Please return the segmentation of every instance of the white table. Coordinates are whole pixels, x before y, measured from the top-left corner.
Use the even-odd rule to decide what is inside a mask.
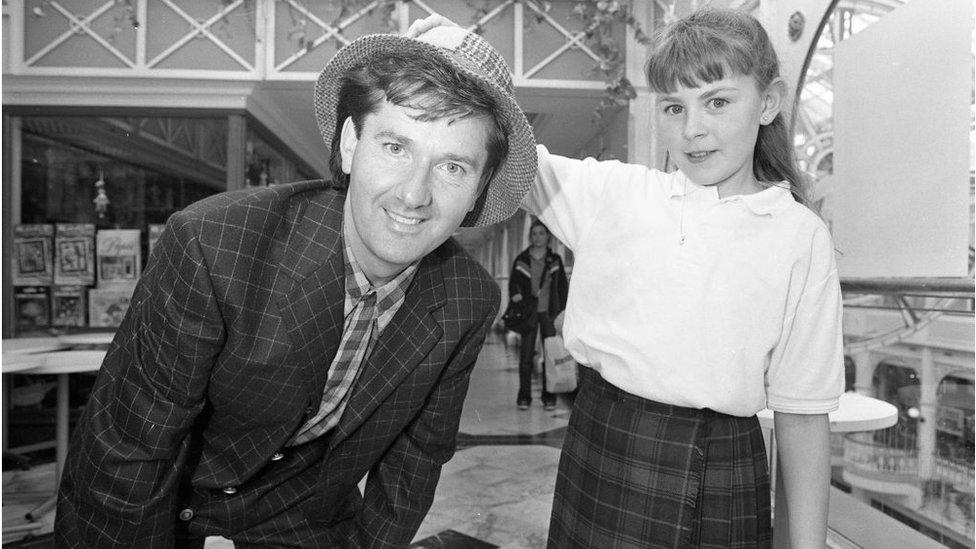
[[[896,424],[898,416],[898,409],[888,402],[851,392],[841,395],[838,409],[829,414],[830,432],[837,433],[871,431],[886,428]],[[787,505],[785,491],[780,488],[783,484],[781,471],[776,465],[777,458],[776,454],[775,435],[770,440],[769,458],[770,462],[770,471],[775,475],[774,494],[775,500],[772,548],[789,548],[789,527],[787,519]],[[761,427],[774,431],[774,412],[766,409],[757,414]]]
[[[69,345],[60,341],[57,337],[49,337],[43,336],[41,337],[11,338],[2,340],[2,349],[3,363],[7,362],[8,356],[13,355],[29,354],[54,351],[67,348]]]
[[[67,347],[74,347],[82,345],[107,345],[111,343],[116,332],[91,332],[89,333],[81,333],[56,336],[58,341]]]
[[[68,449],[70,412],[69,391],[70,373],[93,372],[99,369],[106,354],[105,350],[79,350],[77,351],[59,351],[29,355],[24,355],[17,364],[32,365],[21,369],[18,373],[30,375],[57,375],[56,435],[55,439],[56,457],[56,486],[60,479]],[[35,520],[52,508],[56,502],[56,494],[26,516],[30,520]]]

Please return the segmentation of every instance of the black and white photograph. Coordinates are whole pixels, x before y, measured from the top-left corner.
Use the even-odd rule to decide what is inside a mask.
[[[2,5],[2,185],[3,546],[15,549],[253,549],[298,548],[441,549],[976,549],[976,3],[972,0],[3,0]]]

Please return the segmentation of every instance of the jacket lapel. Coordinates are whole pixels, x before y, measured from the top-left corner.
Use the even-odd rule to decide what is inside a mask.
[[[293,281],[278,302],[279,311],[292,344],[294,356],[309,369],[312,381],[305,396],[308,403],[317,404],[320,399],[330,365],[339,345],[342,333],[345,292],[344,257],[342,251],[341,225],[343,200],[340,194],[324,193],[319,201],[313,199],[297,212],[298,220],[292,229],[281,263],[282,270]]]
[[[381,335],[360,373],[342,417],[329,444],[334,447],[363,423],[379,405],[430,352],[443,335],[443,329],[432,313],[446,302],[440,263],[437,253],[432,253],[423,259],[407,293],[403,304]]]

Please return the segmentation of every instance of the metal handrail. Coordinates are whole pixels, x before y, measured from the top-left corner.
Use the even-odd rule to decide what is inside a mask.
[[[841,287],[843,292],[857,293],[913,295],[946,297],[946,294],[958,294],[957,297],[964,298],[974,298],[974,278],[966,277],[950,277],[942,278],[926,277],[924,278],[841,278]]]

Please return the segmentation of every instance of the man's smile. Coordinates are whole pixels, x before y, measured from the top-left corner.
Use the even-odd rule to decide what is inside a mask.
[[[401,215],[394,212],[388,209],[384,208],[383,210],[389,218],[396,222],[400,224],[407,225],[418,225],[424,221],[424,218],[413,217]]]

